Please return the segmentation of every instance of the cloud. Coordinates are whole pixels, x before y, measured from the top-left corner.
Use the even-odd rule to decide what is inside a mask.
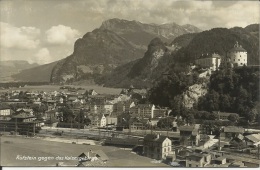
[[[74,29],[73,29],[70,27],[62,25],[57,25],[59,26],[54,26],[50,28],[50,29],[46,31],[47,41],[49,43],[55,45],[69,44],[73,44],[77,38],[80,34],[78,30]]]
[[[0,22],[0,36],[1,34],[0,41],[0,46],[5,48],[9,48],[28,49],[33,49],[37,48],[40,42],[38,38],[40,34],[40,30],[34,27],[16,27],[7,23],[3,22]]]
[[[52,62],[52,58],[48,49],[46,48],[41,48],[35,55],[36,58],[33,60],[40,64],[46,64]]]
[[[144,23],[155,23],[160,24],[168,22],[175,22],[181,25],[187,24],[191,24],[196,26],[202,29],[210,29],[216,27],[224,27],[245,26],[250,24],[259,22],[259,1],[187,1],[183,1],[169,0],[165,1],[159,0],[109,0],[99,1],[93,0],[89,0],[79,8],[84,8],[88,15],[83,15],[88,19],[88,23],[92,23],[89,21],[96,19],[97,22],[102,22],[102,20],[106,20],[112,18],[118,18],[130,20],[136,20],[140,21]],[[79,9],[74,7],[74,9]],[[91,21],[94,23],[95,21]]]

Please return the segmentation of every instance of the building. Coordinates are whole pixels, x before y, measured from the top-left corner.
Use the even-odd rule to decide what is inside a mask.
[[[168,108],[156,108],[154,109],[153,118],[165,117],[169,115],[169,111]]]
[[[172,149],[172,143],[170,139],[168,137],[159,135],[159,134],[149,134],[144,137],[143,148],[144,146],[144,156],[146,156],[150,158],[159,160],[164,159],[166,159],[167,156],[171,154],[173,154]]]
[[[106,116],[105,118],[104,114],[100,115],[98,115],[88,116],[91,121],[91,125],[93,126],[100,127],[105,127],[106,125]]]
[[[245,129],[240,127],[232,126],[226,126],[228,127],[224,127],[222,132],[220,134],[220,139],[223,140],[228,139],[232,139],[236,137],[240,134],[243,134],[245,131]]]
[[[112,104],[108,102],[106,102],[103,107],[104,107],[104,110],[106,114],[111,114],[113,111],[113,104]]]
[[[198,153],[194,153],[190,154],[190,155],[186,157],[186,167],[204,167],[208,164],[210,164],[211,160],[211,156],[210,154]]]
[[[12,112],[10,108],[6,106],[0,106],[0,120],[10,120],[12,115]]]
[[[147,129],[147,120],[139,120],[141,121],[137,120],[139,121],[132,121],[129,128],[131,128],[131,130],[143,130]]]
[[[56,101],[54,100],[49,100],[45,103],[47,103],[48,110],[52,110],[56,108]]]
[[[239,42],[236,42],[236,43],[232,49],[230,51],[229,49],[228,56],[229,59],[232,65],[236,67],[241,66],[247,65],[247,52],[242,46],[237,43]]]
[[[120,113],[125,112],[129,112],[131,108],[135,106],[135,103],[132,101],[121,101],[116,103],[115,103],[113,108],[113,112]]]
[[[191,146],[196,145],[196,147],[199,143],[200,139],[199,130],[199,126],[195,125],[191,126],[181,126],[179,127],[180,135],[180,143],[183,145]]]
[[[106,119],[106,125],[117,125],[117,117],[107,116]]]
[[[245,136],[245,141],[248,147],[249,146],[258,146],[260,143],[260,133],[258,134],[253,134]]]
[[[12,116],[12,120],[11,118],[10,122],[24,122],[22,123],[28,122],[32,122],[36,120],[36,117],[34,115],[24,112],[20,112],[20,113],[14,116]]]
[[[131,115],[132,117],[143,118],[153,118],[154,116],[155,105],[151,104],[138,104],[137,106],[133,107],[130,109]]]
[[[215,71],[219,68],[221,61],[221,56],[215,53],[214,53],[209,57],[196,59],[195,62],[195,64],[204,68],[209,68],[213,71]]]
[[[213,113],[217,113],[219,117],[219,120],[228,120],[228,117],[231,115],[238,116],[238,117],[240,116],[236,113],[232,113],[224,112],[213,111]]]

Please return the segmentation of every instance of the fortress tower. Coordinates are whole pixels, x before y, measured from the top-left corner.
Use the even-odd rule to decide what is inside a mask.
[[[233,49],[229,50],[228,55],[228,59],[229,57],[230,61],[235,67],[240,66],[247,65],[247,51],[243,48],[242,47],[242,46],[237,43],[239,42],[236,42]]]

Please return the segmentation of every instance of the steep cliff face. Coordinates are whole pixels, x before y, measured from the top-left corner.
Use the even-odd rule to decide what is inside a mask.
[[[54,68],[52,72],[51,81],[54,82],[70,82],[79,80],[84,79],[92,79],[97,76],[103,74],[108,73],[112,70],[119,65],[124,64],[131,61],[141,57],[143,52],[135,48],[129,43],[124,39],[113,32],[108,30],[102,29],[98,29],[86,34],[80,39],[75,42],[73,54],[69,56],[65,59],[59,62]]]
[[[111,20],[104,21],[101,26],[100,28],[103,29],[107,29],[117,33],[118,34],[126,39],[132,44],[139,48],[142,48],[147,49],[147,46],[152,39],[156,37],[158,37],[163,40],[162,41],[166,42],[170,42],[175,38],[181,35],[189,33],[196,33],[201,31],[200,29],[196,27],[191,25],[187,25],[181,26],[175,23],[169,23],[160,25],[154,24],[147,24],[136,21],[130,21],[118,19],[109,19]]]
[[[194,26],[181,26],[174,23],[160,25],[152,24],[146,24],[136,21],[131,21],[116,19],[112,19],[103,22],[100,28],[86,34],[75,42],[73,54],[61,61],[52,69],[51,82],[58,83],[68,83],[82,80],[97,79],[101,76],[108,74],[117,67],[142,57],[148,47],[148,53],[152,51],[148,45],[150,41],[156,37],[162,38],[163,42],[167,41],[170,42],[176,37],[182,34],[201,31]],[[165,52],[166,48],[163,49],[159,49],[151,52],[155,54],[147,54],[144,56],[154,56],[150,58],[145,57],[139,61],[142,63],[150,63],[152,64],[144,69],[136,62],[133,67],[138,70],[136,71],[130,71],[128,75],[130,77],[135,76],[135,72],[138,74],[147,75],[149,74],[140,72],[147,72],[155,70],[159,64],[158,62]],[[163,44],[162,41],[159,43]]]
[[[171,54],[171,51],[168,50],[160,38],[154,38],[150,43],[147,50],[142,58],[118,67],[110,74],[103,77],[97,82],[106,86],[123,87],[130,87],[128,86],[133,85],[136,87],[148,86],[147,87],[151,86],[153,81],[161,76],[164,71],[165,68],[167,68]]]
[[[183,102],[182,102],[184,107],[189,108],[193,108],[194,104],[198,102],[199,97],[203,96],[207,93],[208,89],[208,83],[205,82],[201,84],[195,84],[189,87],[189,89],[187,91],[183,92],[182,96]]]

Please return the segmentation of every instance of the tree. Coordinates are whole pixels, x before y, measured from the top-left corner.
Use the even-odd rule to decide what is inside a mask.
[[[192,114],[188,114],[186,117],[186,123],[190,125],[193,125],[195,122],[194,115]]]
[[[254,122],[256,118],[257,114],[257,110],[256,109],[252,109],[248,114],[246,117],[249,122]]]
[[[228,120],[232,122],[238,122],[239,118],[240,117],[236,114],[231,114],[228,116]]]
[[[66,107],[62,107],[60,111],[63,113],[63,121],[69,123],[74,122],[74,116],[72,111],[67,105]]]
[[[79,113],[75,118],[75,120],[79,123],[83,123],[85,118],[84,111],[81,109]]]
[[[177,125],[178,127],[181,126],[185,125],[185,123],[182,119],[178,118],[177,121]]]
[[[216,113],[210,113],[209,116],[209,120],[217,120],[218,118],[218,114]]]
[[[173,124],[172,126],[172,122],[174,121],[174,118],[172,117],[168,117],[160,119],[157,123],[157,127],[161,128],[165,128],[169,129],[172,128]]]

